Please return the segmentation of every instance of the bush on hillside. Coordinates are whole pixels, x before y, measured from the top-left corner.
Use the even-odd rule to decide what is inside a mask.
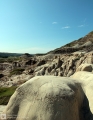
[[[3,87],[5,88],[0,88],[0,105],[7,105],[8,102],[10,98],[15,91],[17,87],[16,86],[13,86],[8,88]]]
[[[13,69],[10,73],[9,77],[11,77],[13,75],[18,75],[22,74],[22,72],[26,69],[20,68],[15,68],[17,69]]]

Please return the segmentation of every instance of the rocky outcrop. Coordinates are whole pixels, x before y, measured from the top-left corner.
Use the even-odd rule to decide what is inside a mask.
[[[92,67],[93,61],[93,53],[92,51],[90,52],[75,52],[75,53],[60,55],[62,54],[54,54],[56,55],[51,54],[37,57],[37,56],[25,59],[21,59],[19,62],[18,60],[13,62],[12,64],[4,63],[0,63],[0,67],[1,69],[0,74],[4,74],[2,75],[9,77],[11,71],[13,71],[15,68],[24,69],[24,73],[23,71],[21,74],[25,73],[23,74],[34,76],[40,76],[44,75],[42,76],[51,75],[56,76],[67,77],[65,76],[69,77],[75,73],[77,71],[91,71],[89,72],[93,71],[93,65]],[[2,84],[4,79],[3,77]],[[9,78],[7,79],[9,82]],[[6,81],[6,78],[5,79]],[[5,82],[4,83],[5,85]]]
[[[45,64],[47,62],[44,60],[40,60],[37,64],[37,66],[40,66]]]
[[[93,65],[91,64],[82,64],[75,70],[78,71],[85,71],[92,72],[92,67]]]
[[[85,93],[89,101],[89,105],[92,112],[93,114],[93,74],[91,72],[83,71],[79,71],[77,72],[70,77],[76,79],[81,83],[82,83]]]
[[[22,119],[35,120],[74,120],[93,120],[92,115],[89,108],[88,103],[88,101],[86,95],[85,95],[81,86],[79,83],[72,79],[67,77],[63,77],[47,76],[39,76],[33,78],[18,88],[17,89],[11,98],[4,113],[6,114],[8,120],[18,120]],[[10,115],[11,117],[11,118],[9,117]]]
[[[10,77],[5,77],[2,79],[1,79],[0,83],[0,87],[5,87],[18,86],[29,80],[29,79],[33,77],[33,75],[30,75],[23,74],[19,75],[14,75],[9,78]]]
[[[12,69],[12,65],[11,64],[6,62],[7,63],[0,63],[0,70],[7,70],[5,69],[11,70]]]
[[[0,118],[2,118],[2,116],[1,115],[4,110],[5,110],[6,106],[7,105],[0,105]]]
[[[12,69],[16,68],[17,67],[21,67],[20,63],[17,61],[16,61],[12,63]]]

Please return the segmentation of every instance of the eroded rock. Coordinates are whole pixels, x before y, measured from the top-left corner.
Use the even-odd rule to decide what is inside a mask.
[[[12,96],[10,100],[4,113],[6,113],[7,117],[8,120],[19,120],[23,118],[25,119],[32,120],[93,120],[92,117],[88,104],[88,101],[86,97],[80,84],[72,79],[67,77],[63,77],[49,76],[39,76],[31,79],[30,80],[19,87]],[[8,117],[11,116],[11,118]]]

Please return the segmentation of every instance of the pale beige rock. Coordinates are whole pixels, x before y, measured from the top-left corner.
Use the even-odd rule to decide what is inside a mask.
[[[85,64],[83,63],[92,64],[93,64],[93,57],[91,56],[86,56],[86,59],[81,63]]]
[[[46,67],[46,69],[49,65],[50,64],[46,64],[44,65],[43,65],[36,67],[34,71],[37,72],[41,70],[42,68]]]
[[[77,51],[75,52],[73,52],[72,55],[82,56],[87,52],[83,51],[85,52]]]
[[[83,71],[79,71],[77,72],[73,75],[71,77],[78,80],[78,81],[82,83],[86,94],[89,101],[90,108],[93,114],[93,74],[90,72]]]
[[[76,71],[85,71],[92,72],[92,67],[93,65],[91,64],[90,64],[84,63],[86,64],[81,64],[77,69]]]
[[[41,76],[45,74],[45,70],[46,68],[45,67],[43,68],[38,72],[37,71],[36,76]]]
[[[63,72],[62,71],[58,73],[58,76],[63,76]]]
[[[87,42],[80,46],[87,46],[85,47],[92,45],[93,43],[91,41],[87,41]]]
[[[69,70],[68,75],[67,73],[67,77],[69,77],[74,73],[73,70]]]
[[[61,58],[59,57],[57,62],[55,66],[56,69],[60,67],[61,67],[62,63],[63,62],[59,59]]]
[[[0,114],[5,110],[6,106],[7,105],[0,105]]]
[[[26,120],[93,120],[93,119],[90,119],[91,115],[91,113],[88,107],[88,102],[86,96],[85,96],[83,91],[81,85],[71,78],[65,77],[47,76],[38,76],[31,79],[24,84],[19,87],[11,97],[6,109],[5,113],[6,113],[8,120],[22,120],[22,119]],[[88,111],[88,115],[89,115],[87,118],[86,111]],[[9,116],[13,117],[10,119],[8,116]],[[85,118],[82,117],[85,116]]]

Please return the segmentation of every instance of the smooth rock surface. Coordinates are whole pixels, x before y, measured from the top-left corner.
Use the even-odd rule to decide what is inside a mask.
[[[8,104],[5,112],[3,113],[6,113],[8,120],[30,120],[93,120],[93,119],[91,119],[91,113],[89,109],[88,102],[88,101],[85,95],[81,86],[81,85],[71,78],[65,77],[47,76],[38,76],[31,79],[19,87],[12,96]],[[11,116],[12,118],[8,117]]]
[[[84,90],[85,93],[89,101],[89,105],[92,112],[93,114],[93,73],[84,71],[79,71],[77,72],[73,75],[71,77],[78,80],[81,84],[82,83]]]
[[[0,105],[0,114],[5,110],[6,106],[7,105]]]

